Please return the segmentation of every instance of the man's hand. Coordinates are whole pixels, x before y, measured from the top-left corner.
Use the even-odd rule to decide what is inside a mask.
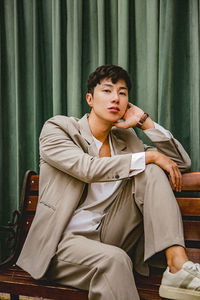
[[[157,165],[169,173],[170,178],[170,182],[172,186],[172,188],[178,192],[182,191],[181,190],[182,184],[182,175],[179,169],[177,164],[165,155],[157,151],[147,151],[145,152],[146,164],[153,163]]]
[[[135,105],[129,102],[129,104],[128,102],[129,107],[126,111],[123,117],[123,119],[124,121],[114,123],[113,125],[119,128],[124,128],[124,129],[136,126],[136,125],[139,121],[144,113],[144,111]],[[144,123],[142,127],[143,130],[153,128],[155,128],[153,121],[152,121],[149,116],[146,121]]]

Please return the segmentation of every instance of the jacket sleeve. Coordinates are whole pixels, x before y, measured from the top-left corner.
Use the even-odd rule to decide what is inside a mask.
[[[40,137],[40,150],[41,164],[46,163],[84,182],[88,183],[120,180],[129,177],[129,173],[131,161],[131,154],[117,155],[113,157],[107,157],[99,158],[88,154],[86,150],[87,148],[87,144],[85,140],[85,152],[83,145],[83,137],[81,143],[76,139],[76,135],[80,136],[77,131],[73,139],[66,128],[63,128],[54,122],[47,121],[42,130]]]
[[[151,134],[149,135],[148,133],[148,137],[152,140],[154,145],[158,151],[164,154],[177,163],[178,166],[181,172],[184,172],[188,170],[191,166],[191,161],[187,153],[183,147],[178,140],[175,139],[171,133],[170,132],[170,137],[166,138],[166,136],[163,132],[158,129],[151,129]],[[145,150],[147,151],[151,150],[155,150],[155,148],[145,146]],[[154,136],[156,141],[152,138]]]

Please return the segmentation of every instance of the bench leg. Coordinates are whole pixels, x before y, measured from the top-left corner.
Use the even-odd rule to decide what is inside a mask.
[[[19,295],[11,294],[10,295],[10,300],[19,300]]]

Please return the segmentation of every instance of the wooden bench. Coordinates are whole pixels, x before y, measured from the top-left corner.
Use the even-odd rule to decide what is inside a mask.
[[[32,222],[36,209],[38,198],[38,187],[39,175],[32,171],[27,171],[24,178],[19,211],[18,210],[14,211],[12,221],[6,226],[1,226],[0,231],[8,233],[9,237],[7,240],[7,244],[11,243],[11,256],[0,264],[0,292],[9,293],[12,300],[20,299],[18,295],[32,296],[60,300],[64,299],[71,300],[84,300],[88,299],[88,292],[79,290],[70,287],[66,287],[43,280],[36,281],[27,273],[15,265]],[[185,237],[188,254],[190,259],[200,263],[200,197],[198,192],[200,191],[200,172],[191,172],[183,175],[183,192],[175,194],[180,207],[183,218]],[[136,283],[141,299],[152,300],[160,299],[158,291],[163,270],[152,268],[151,271],[150,277],[146,277],[135,275]]]

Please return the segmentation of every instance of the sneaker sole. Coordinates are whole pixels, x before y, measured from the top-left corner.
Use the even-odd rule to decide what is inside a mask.
[[[200,291],[196,291],[188,289],[176,288],[174,287],[161,285],[159,289],[159,294],[161,297],[176,300],[200,300]]]

